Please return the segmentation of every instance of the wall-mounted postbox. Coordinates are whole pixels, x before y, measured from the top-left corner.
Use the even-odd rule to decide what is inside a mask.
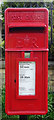
[[[8,115],[18,115],[37,114],[45,114],[47,113],[48,105],[47,101],[48,97],[47,93],[48,91],[47,87],[48,81],[48,10],[44,8],[38,8],[40,9],[34,8],[8,8],[5,12],[5,81],[6,89],[5,106],[5,110]]]

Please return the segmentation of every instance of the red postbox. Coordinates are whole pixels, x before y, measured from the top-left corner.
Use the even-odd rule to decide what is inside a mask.
[[[5,102],[5,110],[8,115],[21,115],[46,114],[48,109],[48,71],[48,10],[44,8],[8,8],[5,12],[5,83],[6,87]]]

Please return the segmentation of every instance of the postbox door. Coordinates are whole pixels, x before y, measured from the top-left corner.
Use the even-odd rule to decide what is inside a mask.
[[[21,108],[22,112],[24,109],[24,111],[28,110],[29,107],[29,111],[36,110],[36,109],[41,110],[43,106],[43,101],[42,96],[44,92],[42,84],[43,80],[42,82],[42,69],[43,71],[42,64],[42,54],[41,52],[37,53],[38,52],[33,52],[33,56],[32,57],[28,59],[27,57],[27,59],[23,57],[22,58],[22,53],[18,52],[14,53],[16,52],[10,52],[8,57],[10,58],[9,61],[8,67],[12,68],[11,69],[11,71],[9,71],[9,84],[8,88],[9,87],[8,89],[9,93],[10,93],[8,97],[9,99],[9,104],[11,104],[11,106],[9,106],[11,110],[15,110],[19,111],[18,110],[20,111]],[[35,69],[36,73],[35,71],[35,88],[34,86],[35,91],[35,95],[24,95],[26,96],[22,95],[20,96],[18,93],[19,89],[19,85],[18,87],[19,81],[19,63],[18,65],[19,61],[26,62],[34,62],[36,64]],[[17,59],[17,65],[16,62],[16,57]]]

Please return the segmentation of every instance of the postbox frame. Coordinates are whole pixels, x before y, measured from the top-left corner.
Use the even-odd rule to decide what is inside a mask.
[[[48,88],[48,83],[47,76],[45,77],[47,78],[43,78],[46,76],[44,75],[48,75],[48,60],[47,62],[48,54],[48,42],[45,42],[46,47],[44,48],[37,48],[39,49],[35,48],[34,49],[30,48],[28,49],[22,48],[24,49],[20,48],[22,49],[17,48],[19,49],[13,48],[8,48],[8,35],[7,35],[9,32],[9,28],[16,27],[44,27],[46,31],[46,35],[45,37],[47,38],[46,41],[48,41],[48,20],[48,16],[46,20],[45,20],[47,24],[47,25],[44,23],[40,24],[42,23],[35,24],[37,23],[32,23],[34,24],[30,23],[28,24],[27,22],[23,24],[24,23],[20,24],[22,23],[16,24],[12,24],[14,23],[10,24],[10,22],[8,25],[8,21],[7,17],[8,19],[7,15],[8,17],[8,12],[12,12],[10,11],[14,12],[21,11],[19,12],[23,11],[21,12],[26,11],[24,12],[30,11],[34,12],[34,11],[38,12],[39,11],[43,12],[42,11],[46,12],[47,17],[48,15],[48,10],[45,8],[16,8],[18,9],[14,8],[8,8],[5,12],[5,20],[6,18],[5,23],[5,67],[6,65],[5,70],[5,79],[6,77],[5,86],[5,90],[6,94],[4,95],[6,95],[5,100],[5,110],[8,115],[36,115],[41,114],[39,115],[46,114],[48,111],[48,101],[47,103],[48,97],[48,92],[47,94]],[[9,100],[8,98],[9,92],[8,88],[9,84],[9,71],[8,67],[9,65],[8,61],[8,57],[11,51],[12,52],[20,52],[18,51],[24,52],[22,51],[26,52],[24,51],[30,51],[31,53],[31,51],[35,52],[33,51],[37,52],[41,52],[43,53],[44,51],[44,54],[42,54],[42,58],[43,64],[42,62],[43,68],[43,74],[42,79],[44,79],[43,84],[44,84],[44,80],[46,82],[45,85],[42,86],[47,88],[45,88],[45,97],[46,95],[45,104],[46,102],[45,106],[45,110],[40,111],[38,110],[34,111],[36,110],[30,111],[29,109],[25,111],[24,109],[24,111],[22,110],[16,111],[18,110],[10,110],[9,107]],[[26,60],[26,61],[29,60],[29,58],[27,58],[27,60],[24,58],[23,59],[19,58],[20,59],[16,59],[16,65],[17,65],[18,65],[18,61],[20,60],[22,61]],[[30,57],[30,61],[34,61],[33,60],[37,62],[35,63],[38,63],[38,59],[37,58],[35,59],[31,58]],[[36,98],[38,98],[37,88],[38,90],[37,86],[36,87],[36,91],[37,95]],[[31,100],[31,98],[28,98],[29,96],[26,98],[25,96],[25,101],[27,98]],[[19,101],[21,99],[24,99],[24,97],[20,98],[19,97]],[[18,72],[18,67],[16,66],[16,72],[17,70]],[[16,98],[17,100],[19,96],[16,95]],[[18,88],[16,84],[17,89],[15,90],[17,91]],[[18,74],[17,72],[16,76],[16,78]],[[36,85],[37,85],[37,80],[36,81]],[[44,73],[45,71],[46,69],[46,73]],[[10,97],[12,97],[11,95],[10,93]],[[15,82],[18,82],[18,78],[17,81]],[[47,64],[47,66],[44,65]],[[42,97],[44,97],[43,95]],[[37,70],[36,71],[37,73]],[[11,90],[10,91],[11,93]]]

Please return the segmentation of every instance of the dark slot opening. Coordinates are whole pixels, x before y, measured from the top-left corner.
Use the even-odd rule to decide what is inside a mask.
[[[16,32],[22,32],[29,31],[33,32],[34,31],[39,32],[43,32],[44,31],[44,27],[11,27],[13,28],[9,28],[9,32],[13,33]]]

